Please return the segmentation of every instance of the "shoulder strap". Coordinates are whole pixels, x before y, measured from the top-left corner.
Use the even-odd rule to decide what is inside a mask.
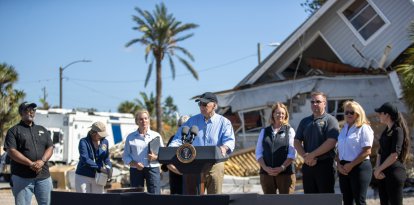
[[[94,150],[90,144],[89,145],[89,141],[90,140],[86,139],[85,138],[87,146],[92,150],[93,154],[93,159],[95,162],[96,163],[95,155]]]

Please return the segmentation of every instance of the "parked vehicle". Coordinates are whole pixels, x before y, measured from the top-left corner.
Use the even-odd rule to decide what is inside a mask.
[[[111,134],[106,138],[109,143],[109,148],[116,144],[123,141],[129,133],[134,131],[137,128],[133,114],[105,112],[84,112],[65,109],[50,109],[48,110],[37,110],[35,121],[36,123],[45,127],[50,131],[51,136],[54,146],[53,154],[49,162],[53,163],[70,164],[76,164],[79,158],[78,144],[80,139],[86,136],[93,122],[100,121],[106,124],[107,133]]]
[[[2,154],[0,160],[0,176],[3,176],[3,179],[8,182],[10,181],[11,175],[10,162],[10,158],[7,154],[7,152],[6,152]]]

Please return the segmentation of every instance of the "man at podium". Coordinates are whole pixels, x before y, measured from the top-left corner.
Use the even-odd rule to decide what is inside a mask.
[[[182,130],[184,126],[190,127],[197,126],[198,128],[198,134],[191,140],[193,146],[219,146],[222,154],[224,156],[231,153],[234,149],[235,143],[235,138],[233,128],[231,122],[226,118],[214,112],[218,106],[217,98],[215,94],[210,92],[206,92],[200,96],[194,101],[199,103],[198,104],[201,113],[193,116],[181,127],[178,130],[169,146],[172,147],[177,147],[182,145]],[[207,194],[221,194],[224,175],[224,161],[213,165],[211,169],[206,171],[203,175],[205,182],[205,187],[207,190]],[[174,165],[169,165],[169,169],[175,169]]]

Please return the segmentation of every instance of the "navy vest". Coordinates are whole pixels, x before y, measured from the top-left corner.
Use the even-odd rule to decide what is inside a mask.
[[[265,128],[264,135],[262,143],[263,149],[263,159],[266,165],[272,167],[272,168],[276,167],[280,167],[286,159],[288,154],[289,140],[289,134],[290,126],[284,124],[280,129],[274,136],[271,126]],[[294,167],[292,162],[283,172],[279,174],[292,174],[295,172]],[[260,172],[262,174],[267,174],[261,167]]]

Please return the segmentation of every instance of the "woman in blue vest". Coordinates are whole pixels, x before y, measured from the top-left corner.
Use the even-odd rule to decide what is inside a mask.
[[[358,204],[356,205],[366,204],[366,195],[372,176],[372,167],[369,155],[371,154],[371,150],[374,138],[374,133],[367,118],[363,109],[360,104],[354,101],[346,101],[343,106],[345,115],[345,123],[338,137],[338,145],[337,143],[338,153],[336,157],[338,174],[339,177],[340,189],[343,195],[343,204],[347,205]]]
[[[295,131],[289,124],[289,115],[287,107],[283,104],[278,102],[273,105],[270,120],[271,125],[262,129],[259,135],[256,147],[256,158],[260,165],[260,181],[264,194],[277,194],[277,190],[279,194],[294,194],[296,180],[294,166],[293,162],[296,156],[296,151],[293,144],[295,135]]]

